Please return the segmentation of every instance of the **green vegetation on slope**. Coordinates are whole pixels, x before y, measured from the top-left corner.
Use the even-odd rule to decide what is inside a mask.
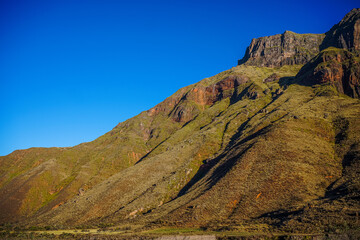
[[[270,227],[312,232],[325,230],[332,223],[354,229],[357,225],[355,211],[360,206],[351,194],[360,187],[356,170],[358,153],[360,108],[359,100],[340,94],[331,84],[319,85],[305,84],[295,77],[303,66],[296,65],[271,68],[241,65],[182,89],[155,107],[118,125],[111,131],[92,142],[65,149],[35,149],[16,152],[2,159],[0,196],[4,196],[1,203],[0,221],[17,220],[19,216],[27,217],[23,223],[29,226],[51,226],[57,228],[73,226],[92,226],[141,225],[149,228],[162,226],[185,227],[199,227],[203,229],[230,228],[248,224],[265,223]],[[328,215],[318,216],[324,209],[343,217],[343,222],[331,217],[328,223],[322,222]],[[11,172],[6,171],[12,168],[8,162],[19,158],[20,166]],[[349,198],[351,206],[347,212],[336,213]],[[345,200],[329,207],[323,201],[330,201],[334,197]]]

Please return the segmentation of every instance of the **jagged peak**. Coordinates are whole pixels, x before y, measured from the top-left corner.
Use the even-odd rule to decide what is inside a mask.
[[[360,8],[354,8],[347,14],[344,17],[340,22],[336,24],[327,32],[324,40],[320,47],[322,50],[332,46],[333,47],[342,48],[347,49],[353,51],[360,51]]]

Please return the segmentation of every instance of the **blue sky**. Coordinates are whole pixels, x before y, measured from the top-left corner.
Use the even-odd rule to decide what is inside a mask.
[[[160,102],[180,88],[191,84],[235,66],[238,59],[242,58],[252,38],[280,33],[289,30],[299,33],[323,33],[328,30],[356,5],[355,1],[267,1],[199,0],[164,1],[156,0],[149,1],[73,0],[0,0],[0,155],[5,155],[15,150],[32,147],[73,146],[82,142],[91,141],[112,129],[115,125],[148,109]]]

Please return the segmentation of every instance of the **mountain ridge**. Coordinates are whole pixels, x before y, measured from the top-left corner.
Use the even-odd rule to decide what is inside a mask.
[[[306,63],[321,51],[329,47],[333,47],[346,49],[350,51],[360,51],[359,41],[360,43],[360,8],[354,8],[337,24],[332,27],[329,31],[324,34],[300,34],[289,31],[280,34],[252,39],[251,43],[247,48],[244,57],[238,61],[238,65],[243,64],[254,65],[256,66],[277,67],[285,65],[304,64]]]

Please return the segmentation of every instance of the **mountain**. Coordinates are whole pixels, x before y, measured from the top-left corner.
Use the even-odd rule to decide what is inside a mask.
[[[239,228],[241,226],[270,231],[321,232],[356,231],[360,225],[358,214],[360,210],[360,86],[359,23],[360,9],[354,9],[338,24],[325,34],[298,34],[287,31],[282,34],[256,39],[252,41],[239,65],[195,84],[181,89],[158,105],[118,125],[112,130],[94,141],[69,148],[35,148],[16,151],[0,159],[0,222],[4,224],[14,223],[20,226],[48,226],[52,228],[80,227],[105,225],[155,227],[169,226],[180,227],[199,227],[212,230]]]

